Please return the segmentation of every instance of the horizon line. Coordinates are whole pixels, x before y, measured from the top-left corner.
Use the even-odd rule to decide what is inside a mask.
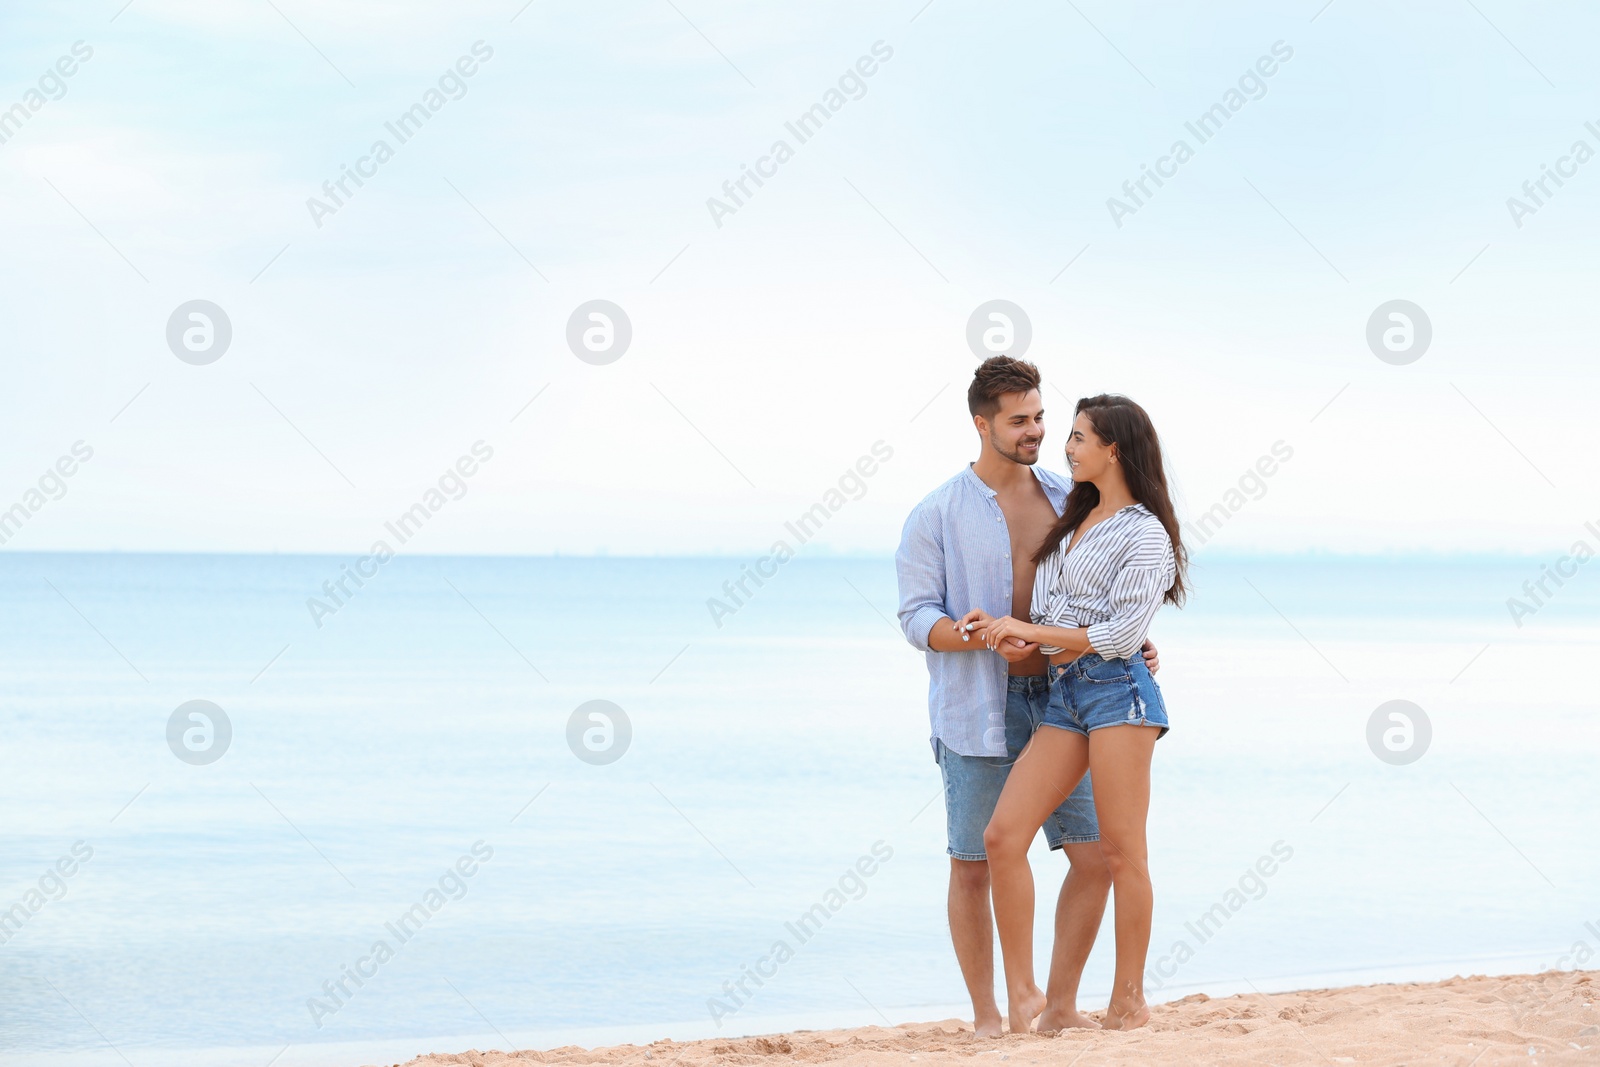
[[[1558,546],[1539,550],[1437,549],[1415,548],[1338,551],[1321,548],[1286,550],[1200,549],[1190,551],[1191,560],[1321,559],[1331,561],[1444,560],[1539,560],[1550,552],[1563,552]],[[768,554],[770,549],[643,553],[595,551],[583,552],[395,552],[395,556],[448,559],[478,558],[491,559],[602,559],[611,560],[738,559]],[[341,558],[366,554],[365,550],[155,549],[21,549],[0,547],[0,557],[36,555],[40,556],[101,555],[134,556],[297,557]],[[818,544],[810,553],[796,554],[795,560],[807,555],[838,559],[893,560],[894,550],[841,550]]]

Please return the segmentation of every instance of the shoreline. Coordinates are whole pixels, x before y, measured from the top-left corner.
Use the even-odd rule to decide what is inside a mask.
[[[396,1067],[511,1067],[527,1063],[615,1065],[619,1067],[708,1067],[725,1064],[831,1063],[844,1067],[869,1067],[908,1059],[928,1067],[962,1064],[980,1055],[1033,1062],[1065,1055],[1088,1066],[1106,1053],[1118,1062],[1189,1064],[1399,1064],[1419,1060],[1481,1064],[1600,1063],[1600,971],[1548,971],[1538,975],[1452,977],[1443,981],[1379,984],[1278,993],[1249,993],[1217,998],[1199,992],[1153,1007],[1150,1025],[1131,1032],[1080,1030],[979,1039],[963,1019],[827,1030],[801,1030],[760,1035],[594,1047],[567,1045],[548,1050],[471,1050],[420,1055]]]
[[[837,1062],[842,1067],[856,1067],[913,1056],[920,1067],[941,1067],[984,1055],[1029,1058],[1083,1055],[1082,1067],[1098,1063],[1093,1051],[1121,1049],[1145,1062],[1255,1064],[1401,1063],[1425,1057],[1437,1063],[1476,1063],[1600,1062],[1600,969],[1490,975],[1481,973],[1438,980],[1396,980],[1259,993],[1248,979],[1152,1003],[1151,1026],[1130,1032],[1067,1031],[1051,1038],[1038,1034],[978,1040],[956,1006],[899,1009],[929,1021],[888,1024],[871,1008],[826,1016],[840,1025],[816,1026],[817,1016],[754,1016],[741,1034],[707,1034],[704,1023],[650,1024],[448,1036],[184,1049],[124,1048],[140,1062],[156,1057],[169,1067],[372,1067],[508,1067],[528,1063],[615,1064],[627,1067],[705,1067],[735,1063]],[[127,1067],[120,1054],[102,1045],[98,1050],[8,1053],[7,1063],[19,1067]],[[1424,970],[1427,964],[1383,968],[1385,972]]]

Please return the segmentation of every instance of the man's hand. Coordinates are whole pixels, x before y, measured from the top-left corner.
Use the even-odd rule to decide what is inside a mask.
[[[1159,656],[1155,645],[1148,638],[1142,646],[1143,656],[1147,667],[1152,676],[1159,671]]]
[[[996,650],[1007,662],[1012,663],[1020,662],[1032,655],[1039,647],[1038,642],[1027,642],[1015,637],[1009,637],[1002,640]]]

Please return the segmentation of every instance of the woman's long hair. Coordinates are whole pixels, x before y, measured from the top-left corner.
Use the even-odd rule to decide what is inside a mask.
[[[1147,413],[1131,399],[1117,394],[1103,394],[1078,400],[1073,416],[1086,412],[1095,432],[1108,445],[1116,445],[1125,480],[1135,501],[1145,506],[1162,524],[1171,540],[1176,567],[1173,584],[1165,593],[1164,602],[1181,606],[1186,594],[1187,555],[1169,495],[1159,439]],[[1079,526],[1100,501],[1100,490],[1091,482],[1075,481],[1061,516],[1055,522],[1032,559],[1036,565],[1057,548],[1064,538]]]

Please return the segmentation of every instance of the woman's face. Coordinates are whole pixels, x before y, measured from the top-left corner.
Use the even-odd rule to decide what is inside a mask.
[[[1114,464],[1115,446],[1106,444],[1098,435],[1087,412],[1079,412],[1074,421],[1065,449],[1066,457],[1070,473],[1074,481],[1093,482],[1104,476]]]

